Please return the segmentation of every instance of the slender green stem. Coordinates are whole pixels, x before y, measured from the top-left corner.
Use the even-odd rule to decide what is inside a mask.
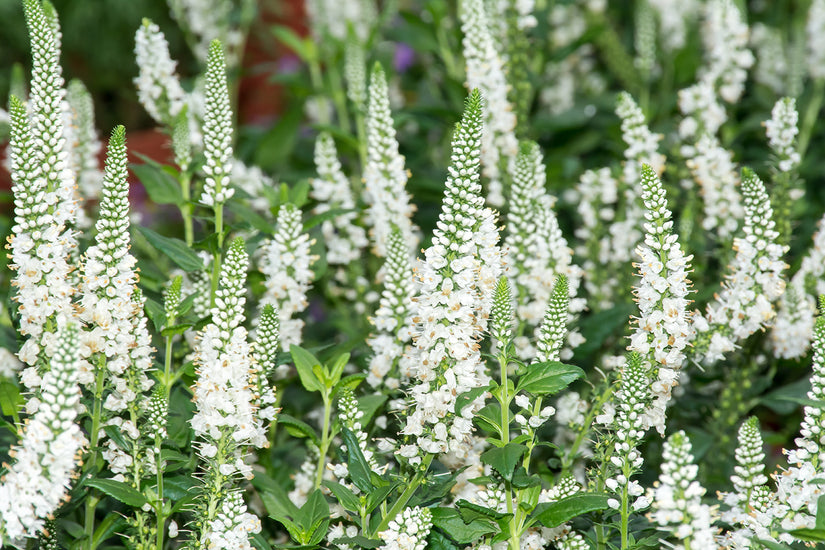
[[[572,445],[570,447],[567,453],[562,456],[562,475],[568,473],[573,464],[577,452],[590,430],[590,428],[597,414],[612,394],[613,390],[612,386],[608,385],[594,406],[589,410],[584,422]]]
[[[168,402],[172,385],[171,376],[172,378],[171,370],[173,350],[173,336],[167,336],[166,339],[163,381],[164,390],[164,394]]]
[[[623,487],[622,492],[621,511],[620,509],[621,519],[621,550],[628,548],[628,528],[629,518],[628,499],[629,501],[628,487],[627,482]]]
[[[411,482],[407,486],[401,495],[392,506],[373,533],[375,535],[387,529],[389,524],[405,506],[423,480],[432,461],[434,456],[431,452],[424,457],[421,467]]]
[[[365,171],[367,163],[367,151],[366,136],[365,119],[363,114],[360,110],[356,110],[355,115],[355,119],[358,142],[359,156],[361,168],[362,175]],[[359,188],[354,188],[354,193],[357,197],[359,194]]]
[[[105,382],[105,358],[99,358],[96,370],[95,390],[90,438],[90,446],[88,463],[92,475],[96,469],[99,435],[102,412],[102,400]],[[95,514],[96,506],[100,500],[95,491],[91,491],[86,499],[85,504],[84,530],[86,537],[86,546],[87,550],[94,550],[94,543],[93,538],[95,526]]]
[[[326,457],[330,442],[329,439],[329,434],[331,410],[332,402],[328,394],[324,393],[323,395],[324,405],[324,414],[322,430],[322,437],[320,451],[316,473],[315,488],[320,488],[323,479],[323,475],[326,463]]]
[[[183,219],[185,240],[187,246],[191,246],[194,242],[193,219],[193,206],[191,203],[191,192],[190,188],[191,178],[187,171],[181,174],[179,181],[184,202],[180,207],[181,214]]]
[[[157,529],[156,550],[163,550],[165,525],[164,497],[163,476],[163,466],[161,458],[161,446],[162,442],[159,434],[155,434],[155,453],[156,469],[157,491],[157,502],[155,508]]]
[[[798,150],[800,158],[804,158],[808,146],[815,126],[825,93],[825,79],[821,78],[814,81],[814,88],[810,99],[807,105],[800,130],[798,141]]]
[[[339,127],[345,132],[350,133],[349,115],[347,105],[347,100],[342,81],[342,75],[335,63],[328,65],[328,71],[333,100],[336,107],[337,116]]]

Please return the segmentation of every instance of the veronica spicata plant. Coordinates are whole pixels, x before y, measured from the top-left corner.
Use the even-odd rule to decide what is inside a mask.
[[[95,56],[77,53],[84,41],[114,53],[119,45],[76,35],[82,10],[61,22],[48,0],[22,0],[17,18],[27,23],[31,42],[30,80],[23,67],[10,70],[12,96],[0,114],[14,212],[0,212],[0,232],[8,233],[8,259],[0,262],[0,544],[5,547],[139,550],[273,548],[490,550],[707,548],[791,550],[825,541],[823,376],[825,268],[821,177],[810,154],[824,145],[819,119],[825,88],[822,48],[823,2],[796,9],[730,1],[556,2],[462,0],[457,7],[445,2],[308,1],[306,34],[269,22],[261,4],[247,0],[169,0],[172,19],[130,20],[128,79],[145,113],[102,102]],[[170,144],[163,157],[133,159],[120,118],[157,125]],[[248,77],[272,71],[282,93],[279,113],[250,121]],[[256,51],[290,51],[276,61],[253,66],[242,55],[247,37]],[[88,77],[64,86],[61,40],[65,34],[71,73]],[[98,164],[102,131],[110,135],[105,162]]]

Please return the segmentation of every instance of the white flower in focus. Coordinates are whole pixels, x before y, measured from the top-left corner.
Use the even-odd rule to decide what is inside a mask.
[[[429,508],[416,507],[406,508],[394,519],[390,521],[386,530],[377,534],[384,543],[382,550],[425,550],[427,546],[427,537],[432,526],[432,520],[431,513]]]
[[[205,100],[205,110],[203,122],[203,139],[205,162],[203,169],[206,175],[200,202],[205,206],[218,208],[233,196],[235,190],[229,187],[233,156],[232,142],[233,136],[232,119],[223,49],[220,42],[215,41],[210,44],[207,65]]]

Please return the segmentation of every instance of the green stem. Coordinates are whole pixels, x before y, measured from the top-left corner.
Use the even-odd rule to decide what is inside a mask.
[[[358,141],[359,156],[361,165],[361,173],[364,174],[366,169],[367,161],[367,151],[366,136],[365,119],[363,114],[360,110],[356,110],[355,115],[356,128]],[[360,196],[360,183],[357,185],[353,185],[353,192],[356,196]]]
[[[167,336],[166,341],[164,367],[163,386],[165,398],[168,401],[170,394],[172,385],[171,378],[171,369],[173,349],[173,336]]]
[[[628,503],[629,497],[627,484],[625,484],[622,489],[621,516],[621,550],[628,548],[628,530],[629,516]],[[627,482],[629,483],[629,478]]]
[[[90,470],[90,476],[94,474],[96,469],[99,435],[102,412],[102,399],[104,388],[106,375],[105,366],[105,359],[99,358],[96,370],[95,390],[90,438],[90,446],[88,462]],[[100,500],[95,491],[91,491],[86,499],[85,504],[84,530],[86,537],[86,546],[87,550],[94,550],[95,511],[97,504]]]
[[[181,214],[183,219],[185,240],[187,246],[192,246],[194,241],[193,222],[192,216],[193,212],[193,206],[191,203],[191,189],[190,191],[191,178],[187,171],[182,173],[179,181],[184,202],[180,207]]]
[[[433,453],[428,453],[424,458],[421,467],[411,482],[407,486],[399,498],[395,502],[376,529],[372,533],[373,536],[381,532],[386,530],[390,522],[397,516],[407,503],[423,480],[434,457]]]
[[[342,76],[335,63],[328,65],[328,72],[330,79],[331,88],[333,99],[336,109],[338,124],[342,131],[349,133],[350,131],[349,117],[347,105],[347,100],[342,81]]]
[[[800,130],[798,141],[798,150],[800,158],[804,158],[808,146],[815,126],[825,93],[825,79],[821,78],[814,81],[814,89],[811,97],[807,105]]]
[[[326,394],[323,394],[324,406],[324,414],[322,432],[322,437],[320,451],[316,473],[315,488],[320,488],[323,478],[326,461],[326,455],[330,444],[329,437],[329,433],[331,410],[332,403],[330,397]]]
[[[509,408],[511,397],[509,394],[509,380],[507,374],[507,369],[508,363],[506,354],[502,354],[498,357],[500,369],[501,391],[500,398],[502,440],[503,445],[509,444],[510,439],[509,426],[510,421],[509,416]],[[518,532],[516,516],[513,512],[513,501],[512,488],[510,483],[505,481],[505,495],[507,511],[511,516],[510,523],[510,538],[509,545],[511,550],[519,550],[520,546],[520,533]]]
[[[163,550],[165,525],[164,500],[163,473],[163,465],[161,459],[161,435],[155,434],[155,453],[156,469],[157,491],[157,502],[155,507],[157,528],[157,535],[156,550]]]
[[[568,452],[563,455],[562,460],[562,475],[568,473],[575,460],[576,453],[587,435],[590,431],[590,428],[597,414],[610,397],[612,395],[613,389],[611,385],[608,385],[595,404],[589,411],[581,428]]]

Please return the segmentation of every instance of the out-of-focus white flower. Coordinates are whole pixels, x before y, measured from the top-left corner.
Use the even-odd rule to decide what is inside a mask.
[[[785,97],[777,101],[772,110],[770,119],[764,123],[770,147],[777,157],[778,162],[777,167],[780,172],[791,172],[798,166],[801,159],[796,146],[796,137],[799,133],[798,122],[799,118],[795,98]]]
[[[684,542],[684,546],[711,550],[719,548],[715,538],[716,530],[713,524],[716,519],[716,509],[702,503],[702,498],[706,491],[696,480],[698,469],[691,454],[691,443],[682,430],[668,437],[664,445],[662,470],[656,488],[649,491],[647,499],[652,503],[652,510],[649,515],[650,519],[661,528],[671,531],[673,537]]]
[[[482,142],[482,159],[483,175],[489,179],[488,195],[487,200],[490,205],[500,207],[504,204],[503,183],[509,176],[518,151],[518,144],[515,134],[517,117],[508,99],[508,86],[502,60],[496,49],[490,29],[490,20],[487,14],[485,4],[482,0],[461,0],[459,10],[464,37],[462,42],[466,64],[466,85],[470,90],[479,89],[484,101],[484,124]]]
[[[271,304],[277,311],[280,324],[280,344],[287,349],[291,344],[299,345],[304,321],[292,316],[305,310],[308,304],[306,296],[315,273],[309,268],[318,258],[310,253],[310,248],[313,243],[303,229],[301,211],[291,204],[283,204],[278,214],[275,236],[261,246],[258,262],[259,269],[266,277],[266,291],[261,300],[261,305]]]
[[[139,73],[134,82],[137,88],[139,101],[157,123],[171,126],[175,118],[186,103],[186,95],[180,83],[176,70],[177,63],[171,59],[166,39],[158,26],[149,19],[144,19],[135,36],[135,52]]]
[[[371,235],[374,246],[374,252],[380,257],[386,257],[387,241],[394,225],[398,227],[412,257],[419,242],[418,229],[412,222],[412,216],[415,210],[409,194],[405,188],[409,175],[405,167],[405,159],[399,152],[389,101],[386,77],[383,68],[377,63],[370,76],[369,95],[366,123],[367,145],[367,164],[364,171],[365,199],[369,206],[367,215],[372,226]]]
[[[700,78],[713,82],[723,100],[729,103],[735,103],[743,93],[748,69],[754,64],[754,56],[748,48],[749,29],[738,6],[732,0],[710,0],[706,6],[704,23],[702,29],[702,36],[705,49],[705,63]]]
[[[806,25],[806,35],[807,41],[806,56],[808,72],[812,78],[817,79],[825,78],[825,0],[813,0],[809,9]]]

